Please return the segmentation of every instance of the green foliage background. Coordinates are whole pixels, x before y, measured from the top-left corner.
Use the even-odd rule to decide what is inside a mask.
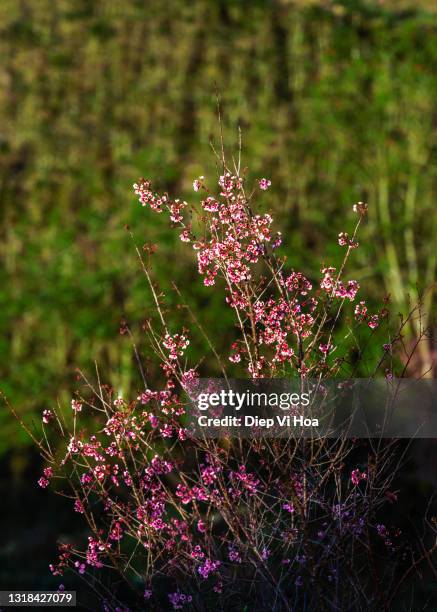
[[[139,208],[130,187],[140,175],[153,179],[156,187],[192,199],[191,182],[197,175],[216,177],[215,159],[209,143],[218,141],[215,90],[221,92],[225,139],[230,152],[236,151],[239,125],[243,136],[243,160],[253,175],[271,177],[274,186],[262,204],[272,208],[286,243],[284,250],[293,266],[313,276],[323,262],[337,262],[340,255],[335,236],[352,225],[351,204],[359,199],[369,201],[370,215],[350,269],[374,301],[391,292],[395,309],[405,308],[405,295],[417,286],[429,286],[435,279],[437,218],[434,201],[436,177],[437,21],[432,2],[320,2],[205,0],[138,1],[88,0],[3,0],[0,5],[0,262],[0,386],[20,413],[36,414],[56,403],[67,404],[74,384],[74,367],[92,372],[95,360],[114,385],[126,391],[137,384],[130,344],[117,334],[121,316],[136,323],[148,314],[149,298],[125,224],[131,227],[138,242],[161,242],[155,260],[156,280],[167,290],[174,279],[206,325],[212,327],[218,347],[229,345],[222,302],[197,279],[192,254],[165,225],[165,221]],[[12,450],[19,457],[27,440],[2,406],[0,417],[0,454]],[[425,310],[432,313],[432,301],[428,296]],[[194,345],[195,357],[206,348]],[[183,312],[177,313],[178,325],[184,322]]]

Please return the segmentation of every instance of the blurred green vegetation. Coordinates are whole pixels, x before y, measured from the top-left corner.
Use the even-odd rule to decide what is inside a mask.
[[[351,203],[366,199],[371,213],[359,240],[363,246],[354,255],[349,272],[365,286],[365,293],[376,301],[391,292],[395,309],[406,308],[406,294],[434,282],[437,251],[434,243],[437,221],[433,199],[436,180],[437,19],[433,2],[358,2],[195,0],[142,1],[87,0],[4,0],[0,5],[0,187],[1,191],[0,290],[0,386],[20,413],[35,414],[57,402],[67,403],[75,383],[75,366],[92,373],[95,361],[115,386],[126,391],[137,384],[131,344],[117,334],[121,316],[136,323],[149,314],[150,300],[125,223],[131,227],[138,242],[160,242],[155,261],[155,278],[165,290],[174,279],[205,325],[212,325],[219,347],[230,344],[224,332],[231,319],[223,315],[222,300],[198,281],[191,253],[166,226],[165,221],[138,207],[130,186],[140,175],[151,178],[157,188],[192,199],[191,182],[199,174],[215,177],[216,167],[209,143],[218,141],[215,90],[221,92],[225,139],[230,152],[235,152],[241,125],[244,163],[250,166],[251,176],[269,176],[274,185],[262,204],[273,208],[291,265],[314,276],[321,262],[337,263],[341,253],[335,240],[338,232],[352,227]],[[0,453],[13,449],[17,452],[27,441],[3,407],[0,416]],[[433,305],[428,292],[425,311],[431,313]],[[194,345],[193,356],[202,354],[202,347]],[[183,312],[177,311],[178,325],[184,322]]]

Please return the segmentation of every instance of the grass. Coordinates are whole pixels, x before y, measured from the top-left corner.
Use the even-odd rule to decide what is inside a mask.
[[[436,254],[431,248],[437,220],[433,206],[436,174],[435,158],[437,27],[435,15],[419,10],[393,12],[389,3],[276,3],[196,2],[110,2],[71,1],[23,3],[5,0],[0,7],[0,123],[1,240],[0,245],[0,375],[2,388],[19,410],[33,415],[57,401],[65,404],[75,383],[75,366],[91,369],[95,358],[117,387],[127,389],[135,384],[130,348],[116,333],[121,316],[138,321],[147,314],[148,301],[125,224],[129,224],[140,242],[160,240],[158,281],[165,287],[173,276],[188,300],[201,305],[204,321],[216,321],[219,336],[227,321],[217,321],[219,305],[199,286],[183,248],[161,224],[147,223],[130,190],[138,176],[161,177],[159,187],[189,196],[193,177],[211,172],[210,137],[217,141],[215,89],[222,93],[226,140],[231,148],[237,141],[237,125],[242,127],[244,156],[256,173],[262,169],[274,183],[271,192],[278,224],[286,228],[287,253],[296,267],[314,275],[314,265],[337,233],[346,228],[352,203],[364,199],[370,204],[370,218],[361,241],[367,244],[354,259],[351,274],[365,282],[376,300],[384,291],[393,295],[396,310],[404,307],[405,294],[435,281]],[[26,453],[15,423],[4,412],[0,413],[0,452]],[[425,308],[431,313],[433,306],[430,296]],[[339,256],[327,251],[327,261]]]

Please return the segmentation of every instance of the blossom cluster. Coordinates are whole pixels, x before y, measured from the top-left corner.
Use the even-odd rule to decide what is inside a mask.
[[[196,461],[167,449],[150,455],[148,449],[159,446],[159,440],[166,439],[162,429],[151,425],[151,409],[161,423],[171,424],[176,432],[179,416],[163,412],[160,392],[147,391],[131,403],[106,402],[112,407],[99,435],[86,436],[84,432],[72,439],[62,465],[70,473],[72,468],[79,473],[73,510],[81,514],[90,512],[89,500],[94,496],[101,498],[103,514],[99,519],[99,529],[89,536],[85,550],[80,552],[67,545],[61,545],[59,560],[50,566],[54,576],[62,576],[68,568],[83,576],[110,563],[112,558],[133,542],[155,560],[156,576],[168,571],[171,577],[167,599],[175,610],[191,605],[193,599],[195,580],[195,575],[218,596],[231,584],[236,571],[248,572],[251,568],[268,566],[271,573],[279,566],[295,574],[292,582],[302,585],[309,570],[309,557],[300,552],[299,540],[304,534],[305,511],[315,512],[322,505],[327,508],[325,493],[317,487],[318,466],[295,462],[293,470],[282,466],[280,457],[268,464],[263,447],[251,450],[257,455],[251,461],[247,456],[231,468],[232,458],[222,449],[215,445],[208,451],[193,440],[188,440],[190,452],[196,455]],[[312,519],[311,538],[321,557],[331,550],[335,539],[341,536],[358,541],[363,531],[365,518],[346,497],[332,504],[330,521],[325,513]],[[354,467],[349,480],[358,497],[364,493],[358,487],[361,481],[372,482],[368,472]],[[153,573],[143,588],[143,598],[149,600],[156,596]],[[42,487],[47,486],[54,474],[53,467],[44,468]],[[173,580],[179,568],[185,578],[180,582]],[[277,535],[266,543],[265,534],[272,530]],[[215,527],[218,516],[224,523]],[[327,568],[327,580],[333,573]],[[345,491],[349,485],[345,476]]]
[[[307,446],[304,440],[201,440],[192,437],[186,426],[187,389],[199,375],[200,364],[190,362],[190,329],[172,330],[161,312],[162,330],[150,329],[151,346],[160,360],[163,382],[155,387],[146,383],[131,401],[109,387],[98,386],[97,402],[76,397],[71,402],[72,431],[61,429],[66,442],[63,459],[54,458],[45,468],[38,482],[42,489],[66,482],[72,486],[72,509],[87,522],[90,533],[82,549],[61,543],[58,562],[51,565],[53,575],[62,576],[68,569],[85,578],[106,566],[113,567],[138,590],[141,605],[178,610],[196,605],[199,593],[225,610],[227,593],[242,590],[241,609],[249,590],[254,601],[275,601],[276,609],[316,609],[312,595],[318,586],[338,598],[339,567],[347,568],[355,595],[362,571],[352,567],[351,556],[358,549],[367,558],[366,524],[378,525],[375,532],[391,551],[389,530],[374,520],[376,509],[390,493],[388,476],[381,483],[371,467],[349,457],[355,452],[355,442],[314,440]],[[197,260],[197,267],[205,285],[223,289],[224,302],[235,314],[238,336],[232,340],[227,361],[235,368],[244,367],[251,377],[312,373],[327,375],[335,373],[333,362],[340,350],[335,328],[342,306],[352,307],[356,323],[364,322],[373,330],[379,325],[379,315],[369,315],[365,301],[355,303],[360,288],[357,280],[342,277],[350,252],[359,246],[354,236],[344,232],[339,235],[339,245],[347,247],[341,267],[325,265],[314,278],[287,267],[285,259],[276,254],[283,237],[274,230],[270,213],[257,214],[242,177],[227,170],[219,177],[217,194],[210,192],[203,175],[194,180],[193,187],[199,201],[197,206],[153,192],[150,181],[143,179],[133,186],[141,204],[158,213],[167,213],[171,222],[180,229],[180,239],[193,247]],[[60,427],[60,421],[51,410],[43,410],[42,428]],[[89,434],[84,424],[89,408],[95,407],[99,426]],[[271,187],[270,179],[260,178],[257,186],[263,193]],[[355,207],[360,222],[367,209],[361,202]],[[351,599],[338,600],[338,608],[350,606]],[[117,604],[105,603],[107,610],[123,609]],[[368,594],[365,605],[376,603]]]
[[[246,193],[245,182],[241,177],[226,170],[218,179],[218,195],[210,193],[203,175],[193,182],[193,191],[206,193],[197,206],[190,205],[190,221],[183,217],[188,205],[180,200],[172,201],[167,194],[160,195],[152,191],[150,181],[143,179],[133,186],[143,207],[147,205],[155,212],[167,211],[172,222],[182,228],[180,240],[191,243],[197,257],[198,270],[206,286],[213,286],[221,277],[226,294],[226,302],[235,312],[242,338],[232,343],[229,359],[232,363],[245,365],[249,374],[256,378],[279,372],[279,368],[290,367],[303,375],[309,373],[306,361],[311,360],[311,353],[317,345],[327,347],[322,353],[329,354],[329,342],[320,342],[323,329],[317,326],[318,311],[327,322],[330,316],[323,315],[335,300],[354,302],[359,291],[359,283],[353,279],[345,281],[341,278],[343,267],[340,273],[332,266],[322,267],[322,279],[316,284],[308,279],[302,272],[286,271],[283,260],[277,258],[275,250],[282,242],[281,234],[272,232],[273,217],[268,213],[256,214],[253,209],[251,199]],[[351,238],[346,231],[339,234],[339,245],[348,246],[346,260],[350,250],[358,247],[354,232]],[[162,345],[171,351],[169,357],[173,360],[177,352],[186,347],[173,345],[171,339],[166,338]],[[192,229],[192,215],[197,216],[204,228],[203,235],[196,236]],[[268,283],[257,273],[260,265],[270,271],[271,279]],[[378,315],[365,316],[369,327],[375,329],[379,324]],[[263,178],[258,180],[259,188],[265,192],[271,185],[271,180]],[[367,206],[360,202],[354,209],[362,219]],[[325,300],[320,299],[320,290],[327,295]],[[256,281],[256,295],[252,287]]]

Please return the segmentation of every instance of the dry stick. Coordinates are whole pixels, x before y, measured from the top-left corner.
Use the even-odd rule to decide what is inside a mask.
[[[334,282],[333,288],[329,296],[324,313],[316,333],[313,340],[309,345],[307,349],[304,354],[304,359],[308,352],[309,353],[319,337],[328,316],[329,309],[332,303],[334,297],[334,293],[340,279],[342,275],[350,254],[353,248],[349,245],[344,258],[337,276]],[[362,219],[362,215],[361,214],[355,227],[351,241],[354,242],[357,233]]]
[[[78,465],[87,469],[92,473],[93,469],[89,461],[85,460],[85,464],[80,464],[76,461],[74,461],[74,467],[73,472],[77,477],[79,474],[77,468]],[[72,489],[74,493],[75,498],[80,500],[80,498],[72,480],[71,477],[66,477],[67,481]],[[107,492],[102,483],[99,479],[95,479],[101,491],[102,499],[106,498]],[[119,509],[118,505],[114,503],[113,507],[115,511],[118,515],[120,519],[123,519],[123,513],[121,509]],[[88,513],[92,520],[93,528],[96,534],[98,531],[97,526],[94,519],[94,515],[92,513]],[[137,522],[139,528],[141,524],[135,517],[131,517],[133,521]],[[82,485],[82,490],[84,493],[84,488]],[[139,503],[138,498],[136,503]]]
[[[105,547],[105,551],[112,563],[112,567],[114,567],[122,577],[124,581],[128,587],[133,593],[137,594],[137,592],[125,575],[121,568],[117,560],[117,556],[111,551],[109,547]],[[95,522],[93,514],[85,511],[84,514],[87,522],[91,530],[94,534],[96,538],[100,541],[99,531]],[[72,480],[69,478],[67,478],[67,482],[68,482],[75,495],[76,499],[80,499],[80,498]],[[135,572],[139,577],[138,572]]]
[[[111,407],[109,403],[105,401],[100,384],[99,385],[100,395],[96,390],[92,384],[91,384],[81,369],[77,369],[77,371],[88,387],[99,400],[101,401],[103,408],[98,408],[94,405],[93,408],[94,409],[101,412],[105,412],[106,415],[108,415],[108,410],[111,410]],[[97,372],[97,365],[95,362]]]
[[[406,570],[402,576],[392,592],[389,596],[388,602],[388,606],[390,606],[403,584],[413,570],[425,560],[426,560],[432,569],[434,574],[436,574],[436,570],[432,564],[431,557],[437,550],[437,540],[432,547],[424,552],[422,556],[412,563],[410,567]]]
[[[189,305],[185,303],[183,306],[188,312],[193,321],[200,331],[207,342],[217,361],[221,369],[225,379],[228,382],[226,371],[222,361],[208,335],[200,323]],[[172,282],[173,287],[181,299],[184,299],[180,291],[175,282]]]
[[[405,197],[405,216],[404,220],[405,224],[404,236],[406,257],[408,263],[410,279],[413,286],[417,284],[418,278],[418,271],[417,252],[415,246],[413,227],[415,212],[415,205],[417,194],[417,175],[410,176],[407,182],[407,187]]]
[[[96,363],[96,368],[98,379],[99,388],[100,394],[97,394],[96,390],[92,386],[86,379],[85,376],[83,376],[88,385],[102,402],[104,407],[104,411],[109,419],[108,408],[111,409],[111,407],[107,404],[103,398],[103,394],[98,370]],[[93,529],[96,534],[97,532],[97,527],[95,524],[94,519],[87,516],[86,517],[90,525]],[[124,515],[122,511],[118,509],[117,505],[113,505],[114,509],[118,515],[120,519],[124,519]],[[135,497],[138,504],[141,505],[141,502],[138,496],[138,492],[134,486],[133,488]],[[70,478],[68,480],[75,494],[76,498],[80,499]],[[123,453],[122,459],[126,470],[129,471],[127,465],[125,458]],[[103,496],[105,495],[105,491],[102,484],[98,481]],[[92,469],[88,461],[84,467],[90,470]],[[121,571],[118,567],[111,555],[111,559],[115,566]],[[133,457],[131,447],[130,450],[131,456],[133,460]],[[134,571],[138,574],[134,568],[130,568]],[[120,573],[124,576],[123,572]]]
[[[41,443],[41,442],[37,440],[35,436],[30,429],[24,422],[18,414],[2,391],[0,389],[0,397],[5,403],[11,413],[30,437],[35,444],[40,450],[42,454],[46,460],[51,462],[52,458],[50,455]]]
[[[420,330],[420,333],[415,343],[414,344],[413,349],[411,350],[407,360],[401,374],[400,378],[404,378],[406,374],[408,367],[415,352],[421,342],[423,342],[423,338],[425,334],[424,330]],[[429,372],[425,372],[423,376],[424,377]],[[431,369],[432,371],[432,367],[431,365]]]
[[[418,305],[419,315],[418,320],[413,318],[411,320],[413,331],[415,335],[419,337],[419,341],[416,345],[419,354],[421,358],[423,367],[425,368],[425,372],[422,375],[423,378],[432,378],[435,363],[435,359],[433,359],[432,352],[430,352],[430,347],[428,342],[427,333],[428,330],[424,329],[422,323],[424,317],[427,318],[428,314],[423,312],[422,307],[423,301],[421,300]]]
[[[409,321],[410,317],[412,317],[414,313],[417,308],[417,305],[408,315],[405,320],[401,320],[401,323],[392,341],[391,342],[391,346],[401,339],[402,335],[402,331],[405,327]],[[371,376],[372,379],[382,364],[385,358],[385,354],[384,353],[376,365]],[[357,365],[356,364],[354,372],[356,372]]]
[[[272,583],[277,589],[280,596],[287,610],[293,611],[287,599],[278,584],[265,561],[260,554],[256,547],[252,542],[250,535],[242,524],[239,516],[235,513],[231,512],[231,516],[228,518],[224,517],[227,523],[229,528],[236,538],[241,542],[241,540],[233,526],[232,519],[235,520],[250,546],[255,556],[261,564],[266,572]],[[220,483],[223,495],[228,505],[229,510],[234,508],[234,505],[228,497],[226,487]]]
[[[163,314],[160,307],[158,299],[151,280],[150,276],[139,251],[138,247],[135,244],[136,251],[141,263],[142,267],[147,279],[154,298],[155,302],[163,327],[167,332],[167,329]],[[154,341],[155,347],[155,352],[163,359],[166,364],[168,361],[156,339],[153,329],[149,322],[149,329],[151,333],[151,336]],[[177,360],[178,365],[181,371],[179,360]],[[229,285],[230,280],[226,277],[228,283]],[[244,327],[242,330],[244,336]],[[133,239],[132,233],[131,235],[132,239]],[[175,507],[176,505],[174,501]],[[240,323],[241,325],[241,318]]]
[[[382,170],[378,183],[378,196],[376,199],[377,206],[379,207],[379,214],[382,226],[384,236],[385,250],[389,265],[389,273],[392,278],[391,287],[394,293],[397,302],[402,303],[403,293],[403,285],[398,256],[396,250],[392,237],[389,204],[389,186],[387,174],[382,175]],[[380,168],[384,169],[386,165],[385,160],[381,159],[383,154],[378,150],[380,161]]]
[[[132,345],[137,363],[144,385],[145,389],[149,388],[148,387],[146,378],[145,373],[143,368],[138,350],[131,331],[128,325],[126,325],[125,328],[128,333],[132,343]]]
[[[392,278],[392,287],[397,302],[402,303],[404,298],[403,291],[404,284],[402,278],[397,252],[392,238],[390,213],[388,195],[388,179],[386,175],[380,177],[379,184],[379,197],[377,200],[379,207],[379,212],[384,232],[384,238],[387,257],[389,261],[390,271]],[[417,278],[417,270],[416,255],[411,230],[406,223],[407,258],[410,268],[410,280],[412,285],[416,284]],[[416,186],[412,186],[409,180],[406,199],[406,221],[411,220],[414,215],[414,203]],[[435,252],[433,252],[428,262],[428,268],[426,276],[426,283],[427,285],[432,283],[434,275],[433,271],[437,260]],[[428,369],[427,374],[429,374],[433,366],[429,363],[430,357],[428,347],[422,344],[418,347],[425,365]],[[415,335],[419,335],[420,331],[416,328],[414,320],[412,320],[412,330]],[[431,302],[427,302],[427,308],[431,306]],[[434,214],[434,223],[437,223],[436,219]],[[431,272],[431,276],[428,276],[428,272]]]
[[[81,581],[85,582],[92,591],[96,594],[99,599],[101,598],[101,594],[94,585],[95,581],[87,578],[85,574],[81,574],[77,571],[72,568],[70,568],[72,572],[78,576]],[[104,590],[109,596],[113,596],[113,592],[107,586],[102,583],[104,582],[99,581],[100,588]],[[91,608],[85,607],[83,602],[81,602],[80,606],[91,612],[95,612],[95,608]],[[121,607],[123,603],[117,600],[117,602]]]
[[[129,229],[129,233],[132,239],[138,257],[143,271],[146,277],[151,291],[155,302],[156,308],[160,318],[163,327],[166,333],[168,333],[168,331],[162,311],[159,302],[156,292],[150,277],[149,273],[142,257],[139,249],[135,242],[134,236]]]
[[[216,90],[217,110],[218,118],[220,134],[221,152],[222,156],[223,172],[224,173],[226,167],[225,156],[224,142],[223,131],[223,126],[221,117],[221,113],[220,98],[218,92]]]
[[[428,258],[427,267],[425,275],[425,282],[426,292],[425,296],[424,305],[425,313],[430,313],[431,311],[432,302],[434,293],[437,287],[437,283],[435,281],[435,274],[437,266],[437,249],[433,248]],[[434,214],[434,219],[432,235],[435,236],[437,232],[437,215]]]

